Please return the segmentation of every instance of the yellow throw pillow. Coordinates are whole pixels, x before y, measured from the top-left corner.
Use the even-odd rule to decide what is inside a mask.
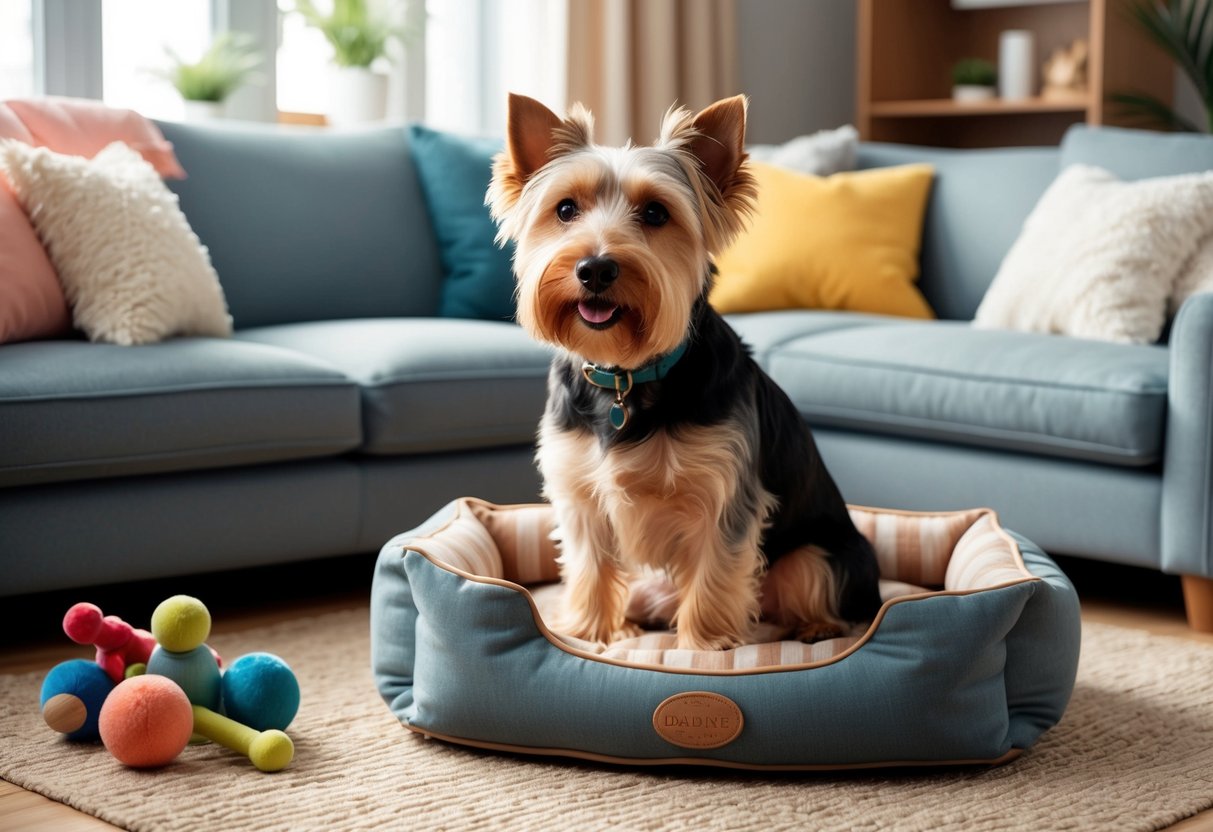
[[[825,177],[807,175],[759,163],[751,163],[758,185],[757,209],[749,228],[716,260],[719,273],[709,301],[720,313],[802,308],[841,310],[933,319],[933,311],[915,285],[924,211],[933,175],[933,167],[922,164],[840,173]]]

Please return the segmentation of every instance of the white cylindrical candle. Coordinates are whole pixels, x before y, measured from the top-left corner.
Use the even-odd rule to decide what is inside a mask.
[[[1000,34],[998,83],[1000,96],[1005,99],[1023,99],[1031,97],[1035,90],[1034,36],[1030,30],[1007,30]]]

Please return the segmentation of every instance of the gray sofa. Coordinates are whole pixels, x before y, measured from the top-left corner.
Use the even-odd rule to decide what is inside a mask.
[[[531,444],[542,405],[548,353],[512,323],[436,318],[443,269],[403,129],[388,128],[355,133],[289,132],[250,127],[164,126],[190,178],[173,186],[193,227],[210,250],[238,329],[232,339],[179,339],[129,349],[69,340],[0,345],[0,596],[370,551],[464,493],[505,502],[536,499]],[[924,232],[921,287],[942,320],[921,322],[842,313],[802,311],[733,316],[729,319],[812,424],[826,460],[850,503],[914,510],[992,505],[1008,525],[1054,553],[1142,565],[1173,574],[1213,577],[1213,383],[1213,296],[1196,296],[1181,309],[1166,344],[1127,346],[1052,336],[974,330],[967,324],[1028,212],[1062,166],[1072,161],[1100,164],[1127,178],[1213,168],[1213,139],[1079,128],[1058,148],[955,151],[868,143],[859,150],[861,168],[927,160],[937,169]]]

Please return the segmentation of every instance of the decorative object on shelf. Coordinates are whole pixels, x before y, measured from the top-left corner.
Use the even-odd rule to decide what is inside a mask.
[[[952,70],[952,96],[955,101],[962,102],[984,101],[993,99],[996,94],[997,72],[993,64],[988,60],[977,58],[966,58],[956,63]]]
[[[321,13],[312,0],[296,0],[295,8],[310,25],[320,30],[334,49],[333,65],[330,77],[327,118],[330,124],[338,125],[381,120],[386,116],[388,76],[374,69],[375,64],[387,61],[389,48],[393,42],[404,43],[410,39],[411,30],[393,24],[394,12],[390,0],[334,0],[331,13]]]
[[[171,65],[166,69],[152,71],[157,75],[172,83],[185,101],[185,121],[201,121],[223,117],[225,100],[237,89],[254,78],[262,59],[252,36],[246,33],[226,32],[219,35],[198,61],[188,62],[166,45],[165,50]]]
[[[999,40],[999,57],[998,80],[1000,97],[1007,100],[1020,100],[1033,97],[1035,88],[1034,34],[1027,30],[1009,30],[1001,32]]]
[[[1137,0],[1126,9],[1129,16],[1143,33],[1174,61],[1195,86],[1205,110],[1205,128],[1198,125],[1157,97],[1137,91],[1115,92],[1110,96],[1124,114],[1144,125],[1159,126],[1178,131],[1197,132],[1213,131],[1213,34],[1210,30],[1213,14],[1213,0]]]
[[[1076,98],[1087,95],[1087,72],[1089,52],[1088,42],[1083,38],[1073,40],[1067,47],[1059,47],[1052,52],[1042,67],[1043,86],[1040,96],[1047,99]]]

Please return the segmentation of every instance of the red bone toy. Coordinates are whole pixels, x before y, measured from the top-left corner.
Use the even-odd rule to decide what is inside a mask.
[[[76,643],[96,645],[96,662],[115,683],[123,681],[126,667],[136,663],[146,663],[156,643],[149,631],[134,628],[116,616],[103,616],[99,607],[90,603],[77,603],[68,610],[63,621],[63,628],[68,637]]]

